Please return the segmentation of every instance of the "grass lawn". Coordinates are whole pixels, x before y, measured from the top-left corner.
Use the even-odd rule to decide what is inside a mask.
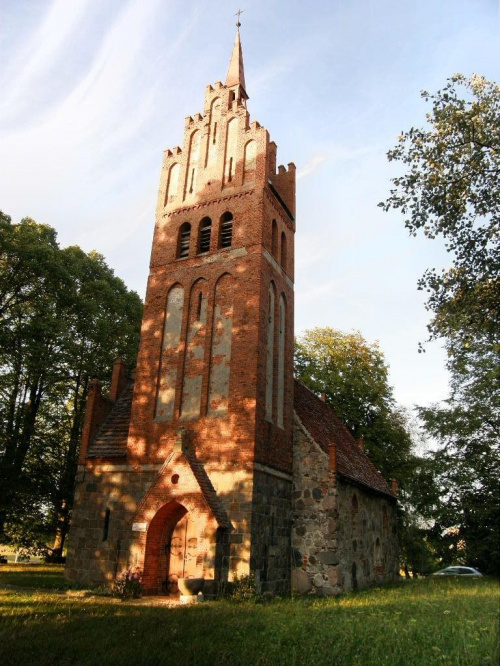
[[[64,565],[26,564],[8,564],[6,565],[0,565],[0,588],[10,585],[40,589],[65,590],[75,586],[64,579]]]
[[[74,597],[48,590],[50,580],[57,588],[62,584],[61,567],[14,567],[0,568],[0,664],[37,664],[100,664],[174,664],[247,665],[262,664],[311,665],[318,664],[427,666],[437,664],[496,666],[499,662],[498,626],[500,597],[498,582],[486,579],[472,580],[432,579],[403,583],[395,587],[378,588],[333,599],[276,600],[263,605],[251,603],[211,602],[174,608],[121,603],[107,597]],[[40,591],[1,589],[4,584],[17,584],[27,586],[40,587]]]

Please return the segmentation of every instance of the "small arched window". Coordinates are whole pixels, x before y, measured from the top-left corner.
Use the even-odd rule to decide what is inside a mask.
[[[219,248],[227,248],[232,246],[233,222],[233,216],[230,212],[226,212],[221,218],[220,229],[220,233]]]
[[[108,538],[109,530],[110,515],[111,511],[108,507],[105,512],[103,531],[103,536],[102,540],[107,542]]]
[[[177,257],[180,258],[188,257],[189,255],[190,242],[191,230],[191,226],[189,222],[186,222],[181,225],[179,232],[178,246],[178,250]]]
[[[281,256],[280,260],[281,266],[285,269],[286,269],[287,259],[287,239],[285,233],[286,232],[282,232],[281,237]]]
[[[199,229],[198,250],[198,254],[209,252],[210,248],[211,234],[211,229],[212,223],[210,217],[202,218]]]
[[[275,259],[277,258],[278,250],[278,230],[277,223],[275,219],[273,219],[272,222],[272,241],[271,248],[272,254]]]

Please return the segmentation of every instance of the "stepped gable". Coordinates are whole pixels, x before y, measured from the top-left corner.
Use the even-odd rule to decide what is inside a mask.
[[[335,447],[337,472],[341,475],[379,493],[395,498],[395,496],[387,482],[374,466],[366,454],[362,451],[354,438],[331,407],[330,407],[311,391],[295,379],[294,394],[294,409],[301,422],[310,435],[327,455],[331,446]]]
[[[127,440],[129,428],[134,384],[133,382],[129,382],[122,392],[91,444],[87,454],[87,458],[126,458]]]

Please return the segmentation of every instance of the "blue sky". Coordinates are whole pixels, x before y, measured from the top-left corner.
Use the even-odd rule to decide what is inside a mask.
[[[375,205],[386,196],[397,167],[388,164],[385,155],[401,131],[424,123],[425,107],[419,95],[420,89],[437,90],[455,72],[477,73],[499,81],[499,8],[497,0],[248,0],[243,4],[242,37],[250,114],[266,127],[277,144],[279,163],[295,162],[298,168],[296,258],[296,332],[316,326],[331,326],[344,330],[360,330],[370,342],[378,340],[388,360],[396,397],[403,405],[426,404],[446,397],[447,385],[443,351],[437,343],[429,346],[426,354],[417,354],[418,343],[426,338],[425,296],[415,288],[418,278],[427,266],[446,266],[449,260],[439,241],[409,238],[399,215],[384,213]],[[16,221],[27,215],[56,227],[62,245],[74,244],[101,252],[125,283],[144,297],[162,152],[182,142],[184,117],[202,109],[205,85],[225,78],[234,36],[237,3],[217,0],[0,0],[0,207]]]

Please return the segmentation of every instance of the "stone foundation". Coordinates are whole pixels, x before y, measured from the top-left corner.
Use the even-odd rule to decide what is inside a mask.
[[[253,498],[251,570],[255,573],[255,578],[259,592],[270,592],[282,596],[290,595],[290,544],[291,522],[291,499],[292,483],[291,478],[278,472],[255,470],[254,475]]]
[[[145,494],[156,474],[155,470],[139,473],[125,465],[115,465],[113,470],[105,471],[106,467],[99,469],[78,471],[75,501],[68,544],[66,571],[66,577],[83,585],[93,586],[111,583],[120,571],[136,564],[129,561],[132,534],[129,522],[135,511],[139,502]],[[110,513],[106,519],[106,510]]]

